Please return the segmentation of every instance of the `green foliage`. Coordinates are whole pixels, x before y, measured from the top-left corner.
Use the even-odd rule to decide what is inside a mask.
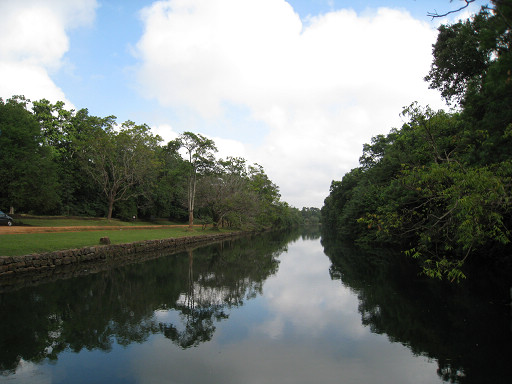
[[[215,159],[216,147],[214,141],[194,132],[185,132],[177,139],[160,147],[160,137],[153,135],[146,124],[138,125],[129,120],[118,126],[115,116],[99,117],[89,115],[87,109],[66,110],[63,102],[52,103],[45,99],[32,103],[32,112],[28,108],[30,101],[20,96],[4,102],[0,98],[0,175],[6,187],[0,193],[0,204],[5,211],[11,207],[21,213],[46,214],[61,214],[69,216],[105,216],[131,220],[133,216],[149,218],[162,217],[182,222],[188,218],[192,225],[195,213],[216,227],[226,226],[240,228],[262,229],[296,226],[302,221],[299,211],[280,201],[279,189],[268,177],[262,167],[256,164],[248,166],[244,158]],[[200,197],[196,204],[196,191]]]
[[[302,217],[303,224],[306,225],[316,225],[320,224],[321,220],[321,211],[319,208],[313,207],[303,207],[300,213]]]
[[[40,127],[34,117],[26,108],[29,101],[22,97],[14,97],[4,102],[0,97],[0,180],[2,180],[2,188],[0,192],[0,204],[5,210],[10,209],[28,212],[53,213],[58,205],[58,184],[56,170],[51,161],[50,150],[45,144],[41,145],[42,135]]]
[[[108,211],[107,218],[111,219],[115,202],[128,200],[147,193],[152,188],[158,164],[155,153],[160,138],[151,134],[148,125],[137,125],[130,121],[124,122],[118,130],[114,129],[114,117],[109,117],[101,120],[99,126],[93,126],[88,135],[83,137],[78,144],[83,168],[90,178],[101,190],[108,204]],[[131,216],[132,211],[124,209]]]
[[[189,172],[188,164],[184,161],[178,151],[179,147],[175,142],[169,142],[168,144],[157,149],[156,155],[159,163],[158,172],[155,184],[150,197],[150,206],[142,212],[147,216],[164,217],[180,221],[186,221],[188,213],[186,208],[187,194],[187,180]]]
[[[474,83],[478,83],[489,65],[492,51],[488,48],[483,50],[481,39],[481,25],[490,17],[487,11],[479,17],[472,20],[460,21],[453,25],[441,25],[436,43],[433,47],[433,54],[434,58],[430,72],[424,79],[430,83],[430,87],[441,91],[441,95],[448,101],[455,100],[460,101],[467,89]]]
[[[362,166],[347,173],[341,182],[333,182],[331,192],[322,209],[323,220],[343,235],[351,237],[361,244],[383,244],[399,246],[406,250],[406,255],[412,256],[421,264],[423,272],[429,276],[457,280],[465,277],[461,268],[469,255],[493,244],[504,246],[510,242],[512,163],[508,161],[483,166],[463,162],[468,150],[458,130],[460,114],[449,115],[444,112],[421,111],[415,107],[413,113],[408,109],[410,120],[401,130],[394,130],[386,137],[380,137],[372,143],[387,143],[385,149],[381,150],[377,162],[371,145],[366,145]]]
[[[465,278],[464,264],[471,254],[482,262],[491,258],[485,253],[486,249],[505,250],[502,254],[510,254],[512,219],[512,134],[512,83],[510,71],[512,67],[511,32],[512,7],[506,2],[493,2],[491,7],[485,7],[470,19],[451,25],[442,25],[433,52],[434,57],[431,70],[426,78],[432,88],[438,89],[446,100],[460,103],[460,112],[450,113],[424,108],[414,103],[404,109],[403,114],[408,120],[400,129],[394,129],[387,135],[379,135],[364,145],[359,167],[346,174],[341,181],[333,181],[322,211],[322,221],[340,234],[351,238],[362,245],[391,245],[401,247],[406,255],[415,259],[427,276],[455,281]]]
[[[217,161],[215,169],[208,175],[203,176],[198,183],[198,204],[202,207],[203,215],[211,218],[214,227],[220,227],[226,225],[230,227],[249,229],[284,228],[296,226],[301,222],[300,213],[294,208],[289,207],[286,203],[281,202],[278,188],[268,177],[261,166],[257,164],[247,165],[246,159],[229,157],[225,160],[221,159]]]
[[[213,140],[207,138],[202,135],[187,131],[181,134],[179,138],[174,141],[171,145],[177,148],[183,148],[186,152],[187,157],[186,161],[188,165],[188,176],[187,197],[189,221],[189,226],[191,230],[194,222],[194,215],[197,181],[198,177],[207,174],[213,169],[215,161],[214,154],[218,151]]]
[[[215,171],[201,179],[198,186],[198,198],[201,206],[204,207],[212,221],[213,227],[220,227],[224,223],[234,227],[246,227],[251,225],[257,209],[256,195],[249,187],[249,180],[247,174],[247,170],[246,161],[241,158],[229,158],[227,159],[218,161]]]

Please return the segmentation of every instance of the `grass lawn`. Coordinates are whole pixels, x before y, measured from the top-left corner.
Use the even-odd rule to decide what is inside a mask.
[[[32,234],[12,234],[0,235],[0,256],[12,256],[61,250],[79,248],[89,246],[98,245],[101,237],[109,237],[112,244],[128,243],[138,241],[202,235],[212,233],[212,230],[205,230],[197,229],[194,231],[187,231],[186,228],[157,228],[159,229],[123,230],[89,231],[71,232],[34,233]],[[213,233],[219,233],[217,230]]]

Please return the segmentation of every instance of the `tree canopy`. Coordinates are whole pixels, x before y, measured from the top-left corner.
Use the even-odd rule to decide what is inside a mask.
[[[322,210],[323,223],[340,234],[353,239],[362,245],[391,245],[401,248],[405,254],[417,259],[424,273],[430,276],[455,281],[465,277],[464,264],[469,260],[510,265],[512,214],[512,69],[511,36],[512,5],[508,2],[494,1],[467,20],[440,26],[437,41],[434,45],[432,67],[425,79],[433,89],[437,89],[447,101],[456,105],[457,109],[451,112],[439,111],[413,103],[402,111],[407,121],[400,129],[392,129],[389,134],[373,137],[370,144],[364,145],[359,167],[346,174],[341,181],[333,181]]]
[[[32,114],[25,109],[29,101],[22,97],[14,97],[4,102],[0,97],[0,180],[2,180],[2,187],[0,191],[0,206],[7,207],[12,214],[15,208],[27,210],[37,209],[44,213],[50,212],[58,206],[58,196],[56,192],[59,186],[55,171],[55,167],[51,160],[51,151],[46,145],[39,145],[43,139],[43,134],[40,126]]]
[[[63,102],[52,103],[45,99],[33,102],[18,95],[6,101],[0,100],[0,176],[4,187],[0,193],[0,209],[19,213],[115,217],[128,220],[134,217],[161,218],[182,222],[188,218],[191,228],[196,214],[204,224],[254,229],[297,226],[303,222],[300,211],[281,201],[278,187],[270,180],[261,165],[248,163],[242,158],[215,159],[217,150],[214,141],[200,134],[185,131],[175,140],[163,145],[159,136],[152,134],[149,126],[129,121],[118,123],[115,116],[99,117],[90,115],[87,109],[67,110]]]

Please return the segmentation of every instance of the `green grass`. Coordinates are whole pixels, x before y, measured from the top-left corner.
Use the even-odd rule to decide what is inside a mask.
[[[26,234],[12,234],[0,235],[0,256],[13,256],[44,252],[78,248],[89,246],[98,245],[101,237],[109,237],[112,244],[128,243],[138,241],[202,235],[212,233],[211,230],[205,230],[197,229],[194,231],[187,231],[186,228],[157,228],[159,229],[122,230],[87,231],[75,232],[40,233]]]

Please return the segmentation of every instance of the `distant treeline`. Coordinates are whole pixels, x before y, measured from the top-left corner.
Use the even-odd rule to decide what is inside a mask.
[[[364,145],[359,167],[352,170],[339,181],[333,181],[322,210],[324,227],[330,227],[343,236],[356,240],[358,244],[396,246],[419,261],[428,276],[458,280],[465,277],[463,264],[469,259],[498,264],[509,267],[512,262],[510,241],[512,225],[512,31],[512,6],[510,2],[494,1],[468,20],[440,26],[437,41],[433,47],[433,60],[430,72],[425,78],[431,88],[439,90],[444,99],[455,108],[451,112],[437,111],[414,103],[404,109],[403,114],[408,122],[399,129],[392,129],[389,134],[373,137],[370,144]]]
[[[180,221],[207,223],[214,225],[257,229],[294,226],[320,219],[320,209],[305,208],[301,211],[281,201],[278,187],[267,176],[262,166],[248,163],[242,158],[215,159],[217,150],[214,142],[199,134],[185,132],[177,139],[161,146],[162,138],[153,134],[146,124],[138,125],[130,120],[118,125],[114,116],[102,117],[90,116],[87,109],[66,110],[63,102],[52,103],[45,99],[32,102],[22,96],[16,96],[4,101],[0,97],[0,209],[12,212],[51,215],[102,216],[125,219],[140,218],[163,218]],[[316,220],[310,217],[316,211]]]

